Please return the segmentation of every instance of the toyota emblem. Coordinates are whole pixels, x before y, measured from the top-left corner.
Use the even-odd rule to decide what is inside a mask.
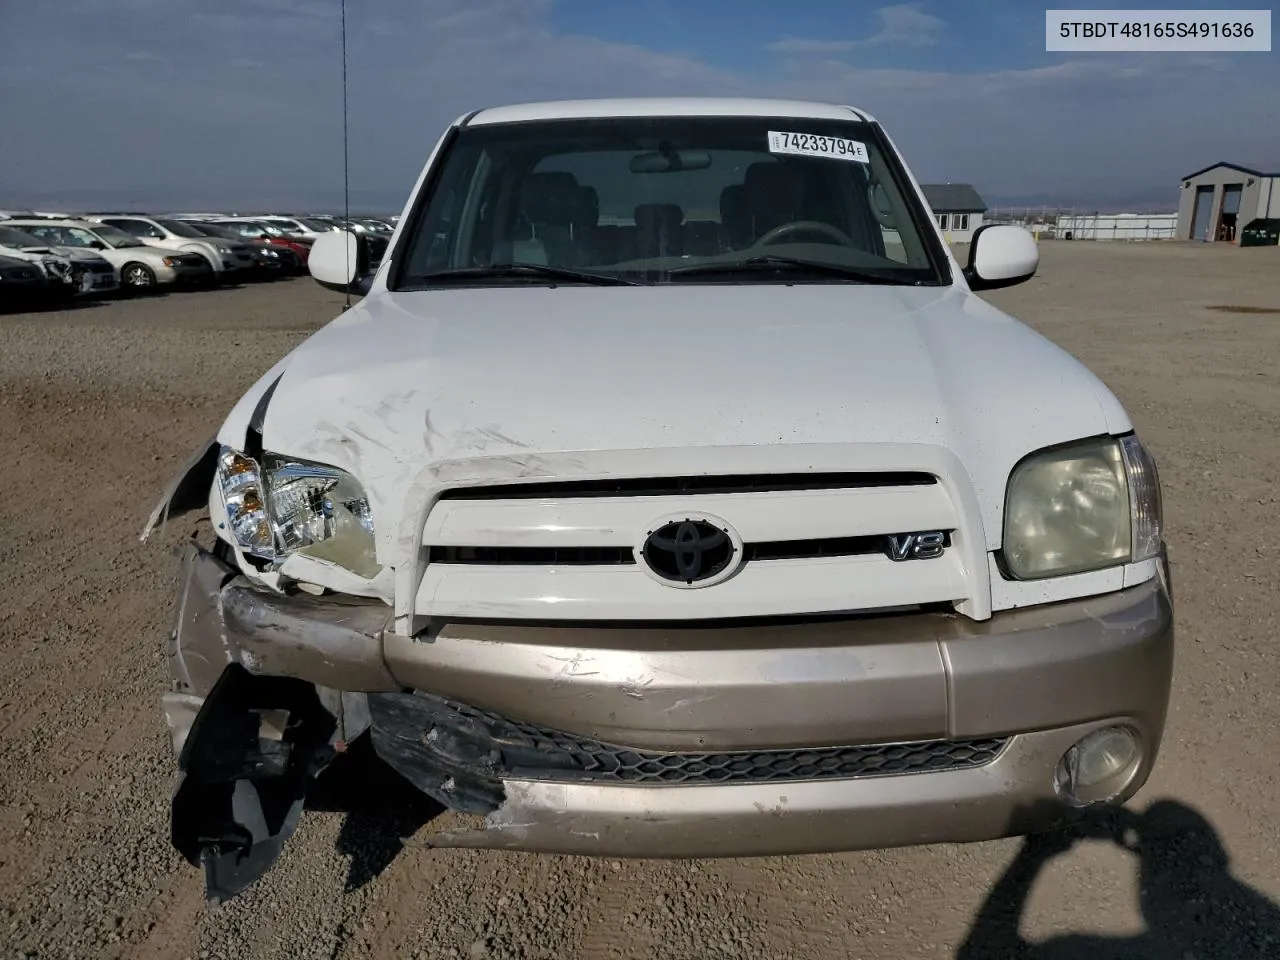
[[[742,558],[742,546],[739,538],[726,523],[715,518],[703,517],[666,518],[647,530],[642,543],[638,549],[639,559],[647,570],[659,580],[673,586],[705,586],[724,580],[735,572]]]

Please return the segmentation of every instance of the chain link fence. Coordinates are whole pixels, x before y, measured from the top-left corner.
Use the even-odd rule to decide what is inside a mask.
[[[984,222],[1021,225],[1043,239],[1145,241],[1175,239],[1177,234],[1177,213],[1145,214],[1119,214],[1068,207],[998,207],[988,210],[984,215]]]

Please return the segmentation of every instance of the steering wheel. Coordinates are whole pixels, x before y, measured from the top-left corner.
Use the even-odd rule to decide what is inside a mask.
[[[783,224],[768,231],[754,242],[753,247],[760,247],[776,243],[781,238],[797,232],[807,232],[819,233],[831,238],[843,245],[851,247],[858,246],[849,236],[834,226],[819,221],[801,220]]]

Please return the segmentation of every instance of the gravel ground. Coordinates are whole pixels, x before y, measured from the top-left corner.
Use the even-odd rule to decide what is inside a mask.
[[[1280,251],[1215,246],[1046,243],[1037,279],[988,296],[1075,353],[1117,390],[1162,466],[1178,603],[1179,641],[1174,697],[1164,751],[1151,781],[1130,807],[1138,816],[1138,852],[1098,838],[1057,847],[1009,841],[815,857],[687,862],[622,861],[426,849],[398,838],[448,828],[456,819],[419,803],[397,817],[310,811],[268,880],[228,905],[205,908],[200,875],[168,847],[167,815],[172,769],[159,705],[175,563],[168,551],[189,529],[173,523],[160,543],[138,544],[137,534],[160,489],[190,449],[213,430],[242,390],[287,349],[337,312],[341,300],[306,279],[0,319],[0,641],[0,958],[269,958],[866,957],[1239,958],[1280,956],[1280,795],[1277,772],[1280,516],[1274,479],[1280,472]],[[1245,306],[1274,312],[1228,313],[1213,306]]]

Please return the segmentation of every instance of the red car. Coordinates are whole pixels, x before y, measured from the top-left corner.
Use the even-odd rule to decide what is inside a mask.
[[[286,247],[298,256],[304,267],[307,263],[312,243],[311,239],[288,234],[275,225],[258,220],[238,219],[216,219],[209,222],[236,230],[239,236],[245,239],[260,240]]]

